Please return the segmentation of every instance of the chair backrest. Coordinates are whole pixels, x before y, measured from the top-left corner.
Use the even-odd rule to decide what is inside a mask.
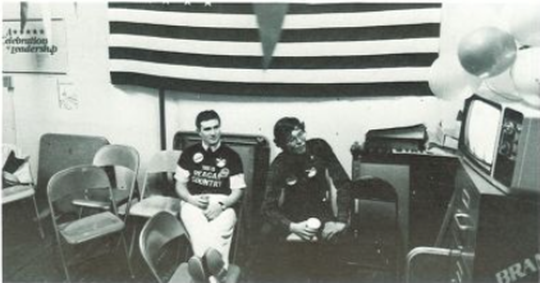
[[[142,194],[142,198],[148,197],[149,195],[158,194],[163,194],[163,191],[156,191],[152,190],[152,186],[150,185],[149,178],[153,175],[164,173],[171,176],[165,176],[165,177],[172,180],[172,174],[176,172],[177,164],[178,160],[181,154],[181,150],[164,150],[156,153],[150,160],[147,165],[143,183]],[[174,194],[174,188],[171,188],[172,194]],[[171,180],[170,185],[174,184]]]
[[[54,225],[57,225],[56,221],[62,217],[71,214],[78,214],[79,208],[71,202],[75,199],[84,199],[86,195],[94,193],[91,191],[107,191],[110,196],[112,192],[108,176],[102,168],[91,165],[83,165],[68,168],[54,174],[50,179],[47,188],[47,192],[49,204],[51,211]],[[113,206],[115,213],[117,208]]]
[[[106,145],[100,148],[96,153],[93,159],[93,165],[100,166],[120,166],[128,168],[137,173],[139,169],[139,155],[136,149],[130,146],[115,144],[110,145]]]
[[[158,261],[164,250],[163,247],[173,240],[183,236],[188,237],[184,226],[179,219],[167,212],[159,212],[147,221],[142,230],[139,237],[139,247],[143,258],[149,267],[155,278],[161,283],[162,280],[157,267]],[[190,244],[187,240],[185,244]]]
[[[128,203],[130,203],[133,195],[134,190],[137,185],[137,179],[140,163],[139,153],[136,149],[127,145],[111,144],[113,145],[106,145],[100,148],[96,153],[93,159],[93,165],[103,167],[114,167],[114,173],[111,179],[111,185],[116,188],[129,190],[129,196]]]

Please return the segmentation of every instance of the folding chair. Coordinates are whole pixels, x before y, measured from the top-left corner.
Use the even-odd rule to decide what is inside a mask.
[[[147,166],[142,186],[141,201],[133,203],[129,211],[130,216],[149,218],[160,212],[164,211],[170,213],[171,215],[178,216],[180,207],[180,199],[176,197],[171,197],[176,195],[175,188],[175,184],[173,176],[176,170],[177,164],[181,151],[175,150],[159,151],[152,157]],[[132,235],[129,253],[132,254],[133,246],[135,241],[136,231]],[[134,230],[138,229],[135,224]]]
[[[167,151],[160,151],[153,156],[147,166],[142,188],[141,200],[133,204],[128,214],[132,215],[149,218],[161,211],[165,211],[178,216],[180,202],[179,198],[170,196],[176,195],[174,185],[173,173],[175,173],[177,164],[181,151],[173,150]],[[153,186],[150,181],[152,177],[156,177],[153,180]]]
[[[140,163],[138,151],[130,146],[113,144],[115,145],[106,145],[102,147],[97,151],[92,163],[96,166],[112,170],[112,174],[109,175],[111,183],[114,203],[118,209],[119,214],[125,215],[124,220],[125,222],[135,190],[137,186],[137,177]],[[85,199],[77,199],[74,203],[80,207],[93,208],[99,208],[105,210],[111,210],[111,202],[100,193],[104,192],[97,192],[96,194]]]
[[[34,209],[36,216],[36,220],[41,238],[45,237],[35,196],[35,184],[31,169],[29,160],[26,160],[19,166],[13,174],[7,173],[2,173],[12,176],[16,179],[15,185],[2,188],[2,205],[7,205],[7,204],[32,198]],[[3,144],[2,147],[4,163],[3,161],[3,168],[8,163],[10,163],[10,158],[20,156],[20,149],[14,145]]]
[[[78,199],[84,199],[94,192],[101,191],[110,198],[112,197],[112,191],[108,177],[105,171],[101,168],[90,165],[85,165],[81,166],[73,167],[61,171],[53,175],[48,183],[47,192],[54,230],[56,236],[61,259],[67,281],[71,281],[64,253],[63,244],[76,245],[88,242],[116,234],[120,234],[124,247],[129,272],[133,278],[133,275],[128,255],[127,246],[123,231],[125,225],[121,218],[118,217],[115,202],[112,203],[112,211],[103,211],[100,209],[90,209],[85,211],[84,215],[81,215],[80,208],[72,202]]]
[[[183,248],[176,248],[175,251],[186,250],[190,248],[189,237],[185,228],[179,219],[167,212],[159,212],[149,219],[142,229],[139,239],[139,245],[142,256],[156,279],[159,283],[172,282],[191,282],[191,278],[188,271],[188,264],[185,262],[178,263],[173,266],[174,270],[170,276],[167,268],[163,268],[162,261],[171,262],[168,260],[164,260],[164,254],[168,251],[172,250],[169,245],[172,241],[179,238],[183,238],[182,244],[184,244]],[[240,273],[240,268],[236,265],[230,263],[226,283],[235,283],[239,281]]]
[[[188,250],[190,245],[187,233],[183,225],[178,218],[167,212],[159,212],[149,219],[144,226],[139,237],[139,247],[143,258],[158,283],[173,282],[190,282],[190,277],[186,262],[181,262],[177,257],[176,262],[169,260],[163,260],[167,263],[174,262],[169,266],[163,266],[163,262],[159,260],[164,258],[164,254],[168,251],[173,250],[169,248],[173,240],[177,240],[184,246],[184,250]],[[183,248],[179,247],[174,249],[179,251]],[[171,265],[173,270],[172,275],[169,275],[171,270]]]

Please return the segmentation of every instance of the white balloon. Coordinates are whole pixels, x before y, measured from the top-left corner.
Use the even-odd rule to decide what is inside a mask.
[[[516,61],[511,69],[511,75],[517,90],[518,90],[521,97],[529,104],[536,107],[540,107],[540,47],[523,49],[518,52]]]
[[[506,98],[510,100],[516,101],[523,100],[519,93],[511,76],[510,71],[511,70],[507,70],[501,74],[497,76],[486,79],[484,83],[492,92]]]
[[[456,55],[455,57],[449,56],[443,56],[435,60],[430,69],[429,76],[429,86],[432,92],[439,98],[450,101],[451,100],[463,100],[474,93],[477,90],[481,83],[481,79],[476,76],[470,74],[462,68]]]
[[[508,4],[503,15],[506,19],[509,31],[519,43],[523,45],[540,46],[540,3],[522,3],[518,2],[513,4]]]

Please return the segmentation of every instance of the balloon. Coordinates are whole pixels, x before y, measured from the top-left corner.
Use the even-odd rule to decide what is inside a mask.
[[[462,100],[474,93],[481,83],[481,79],[466,72],[459,64],[457,58],[451,57],[441,57],[436,59],[430,69],[428,82],[431,90],[438,98],[445,100]]]
[[[494,93],[506,98],[510,100],[517,101],[522,100],[522,98],[519,94],[519,92],[516,87],[512,77],[511,78],[510,69],[508,69],[501,74],[491,78],[484,80],[485,85]]]
[[[517,90],[525,102],[533,106],[540,107],[540,47],[537,47],[520,50],[518,53],[517,59],[511,70],[511,75]]]
[[[505,18],[508,25],[509,31],[520,44],[534,46],[540,46],[540,4],[536,3],[521,3],[517,4],[507,4],[503,16]]]
[[[500,74],[510,67],[514,62],[516,58],[517,47],[513,37],[508,33],[493,27],[483,27],[467,35],[461,39],[458,48],[458,56],[461,64],[466,71],[481,78],[487,78]]]

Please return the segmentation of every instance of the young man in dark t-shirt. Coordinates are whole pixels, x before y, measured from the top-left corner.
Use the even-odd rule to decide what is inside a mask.
[[[196,119],[196,126],[202,142],[189,147],[183,151],[179,159],[175,177],[177,181],[176,190],[182,200],[180,215],[189,235],[193,250],[195,255],[188,261],[190,273],[195,282],[207,282],[208,275],[210,281],[219,282],[224,281],[229,263],[228,260],[231,241],[237,217],[235,211],[232,207],[241,197],[246,186],[241,158],[236,152],[229,147],[221,143],[221,121],[219,115],[213,110],[200,112]]]
[[[272,247],[266,255],[271,258],[269,265],[276,263],[273,274],[282,277],[279,282],[301,282],[305,277],[324,282],[330,278],[337,280],[332,272],[337,271],[335,267],[343,250],[348,248],[343,240],[347,226],[351,203],[350,187],[351,181],[328,143],[322,139],[307,139],[304,124],[294,117],[283,117],[274,126],[274,143],[283,150],[273,161],[268,171],[265,196],[262,207],[262,212],[266,219],[273,227],[272,232],[267,235]],[[336,199],[337,211],[335,216],[332,209],[330,178],[337,191]]]

